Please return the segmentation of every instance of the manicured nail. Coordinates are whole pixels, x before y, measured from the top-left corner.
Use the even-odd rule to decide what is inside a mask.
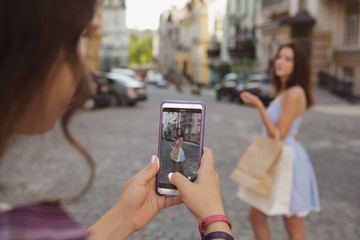
[[[155,162],[156,156],[154,155],[152,155],[151,159],[151,163],[154,164]]]
[[[171,178],[173,174],[171,171],[168,175],[169,180],[171,180]]]

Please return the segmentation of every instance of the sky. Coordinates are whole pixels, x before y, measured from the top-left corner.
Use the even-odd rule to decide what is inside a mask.
[[[187,0],[126,0],[126,8],[127,6],[126,15],[126,24],[128,28],[141,30],[148,29],[154,30],[158,28],[159,22],[159,18],[161,13],[170,9],[173,5],[180,9],[184,6]]]

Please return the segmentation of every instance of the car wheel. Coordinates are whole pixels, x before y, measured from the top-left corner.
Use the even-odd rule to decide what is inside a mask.
[[[121,96],[120,98],[119,105],[126,106],[131,106],[129,105],[130,103],[130,102],[125,96]]]
[[[115,94],[113,93],[109,95],[109,105],[112,106],[117,106],[119,105],[118,96]]]
[[[229,95],[229,102],[234,102],[235,97],[233,95]]]
[[[218,92],[216,95],[216,100],[219,101],[221,100],[221,96]]]
[[[134,102],[129,102],[128,101],[127,106],[131,106],[132,107],[136,105],[136,101],[132,101]]]

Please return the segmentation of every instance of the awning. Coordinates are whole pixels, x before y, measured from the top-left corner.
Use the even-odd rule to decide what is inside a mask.
[[[315,24],[316,20],[305,10],[301,10],[295,15],[291,17],[287,17],[287,18],[281,20],[280,23],[283,24],[300,25],[311,25]]]

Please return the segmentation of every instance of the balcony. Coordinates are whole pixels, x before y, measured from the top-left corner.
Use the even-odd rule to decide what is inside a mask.
[[[283,10],[282,8],[289,5],[289,0],[262,0],[262,10],[279,10],[279,9]]]
[[[229,53],[232,58],[255,58],[255,49],[246,49],[236,48],[232,48],[234,49],[229,49]]]
[[[272,6],[279,3],[283,2],[283,0],[263,0],[262,3],[262,7],[264,8]]]
[[[334,60],[338,63],[353,63],[355,62],[360,64],[360,49],[355,49],[357,50],[334,50]]]
[[[185,118],[184,124],[192,124],[192,118],[187,118],[186,120]]]
[[[232,58],[255,58],[255,43],[253,39],[249,39],[241,42],[237,42],[235,47],[229,49],[229,53]]]
[[[209,58],[215,58],[220,56],[220,49],[207,49],[207,54]]]

